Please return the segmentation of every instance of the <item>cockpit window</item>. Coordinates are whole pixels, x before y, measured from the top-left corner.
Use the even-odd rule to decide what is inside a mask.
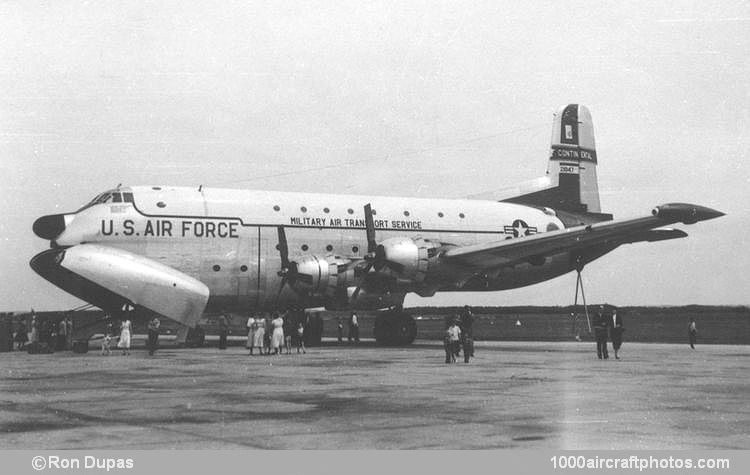
[[[119,203],[124,201],[126,202],[133,202],[132,193],[124,193],[124,199],[123,201],[123,196],[120,192],[114,191],[109,191],[99,194],[87,204],[75,212],[80,212],[94,205],[107,203],[114,202]]]

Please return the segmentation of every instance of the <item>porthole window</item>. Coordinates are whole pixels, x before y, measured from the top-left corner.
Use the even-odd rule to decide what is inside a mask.
[[[330,211],[330,209],[326,207],[323,209],[324,213],[329,213]]]
[[[280,211],[280,207],[277,205],[276,205],[273,207],[274,211]]]
[[[459,217],[463,219],[464,217],[465,219],[465,214],[463,213],[461,213],[460,212]]]
[[[161,187],[155,187],[157,186],[151,188],[154,190],[161,190]]]
[[[276,244],[275,248],[278,252],[280,249],[280,245],[278,244]]]
[[[214,265],[213,268],[213,270],[217,272],[220,271],[221,267],[218,265]]]
[[[359,252],[359,248],[357,246],[353,246],[352,248],[352,252],[357,253]]]
[[[348,214],[352,214],[354,213],[353,209],[350,208],[347,210]]]
[[[157,203],[157,207],[161,208],[165,208],[166,207],[166,203],[165,203],[161,201]]]
[[[410,216],[410,212],[408,211],[404,211],[403,215],[407,217]]]
[[[240,267],[240,271],[242,272],[246,272],[248,269],[249,268],[245,265],[243,265]]]
[[[371,209],[372,215],[376,215],[377,213],[376,209],[372,209],[372,211]]]
[[[333,250],[333,246],[329,244],[329,245],[326,246],[326,250],[330,252],[331,251]]]
[[[444,216],[444,213],[442,212],[438,212],[438,216],[441,218],[445,217]]]
[[[300,208],[301,212],[305,213],[307,212],[307,208],[304,206],[303,206]]]
[[[309,248],[310,247],[306,244],[303,244],[301,247],[301,248],[303,251],[307,251]]]

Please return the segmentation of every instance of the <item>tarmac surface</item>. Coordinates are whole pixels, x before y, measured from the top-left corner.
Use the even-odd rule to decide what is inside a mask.
[[[408,348],[379,348],[365,342],[357,347],[328,343],[303,355],[249,356],[244,348],[161,349],[153,358],[138,348],[130,356],[60,353],[45,355],[0,352],[0,448],[5,449],[197,449],[506,449],[750,449],[750,346],[704,345],[692,350],[686,345],[624,343],[621,360],[597,360],[593,343],[477,342],[475,359],[469,364],[445,365],[442,345],[422,340]]]

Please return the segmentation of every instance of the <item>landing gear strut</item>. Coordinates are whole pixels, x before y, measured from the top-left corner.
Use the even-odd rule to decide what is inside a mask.
[[[588,328],[588,332],[591,333],[592,332],[590,320],[583,285],[582,277],[581,273],[583,269],[584,265],[580,256],[576,260],[576,267],[577,277],[575,293],[574,304],[574,312],[577,305],[578,298],[578,294],[579,286],[581,293],[583,302],[584,310],[586,316]],[[580,335],[577,334],[575,339],[580,340]]]
[[[410,344],[416,339],[417,328],[415,320],[409,315],[404,313],[402,308],[398,307],[396,309],[388,311],[376,317],[374,327],[374,334],[376,341],[379,345],[396,346],[401,346]]]

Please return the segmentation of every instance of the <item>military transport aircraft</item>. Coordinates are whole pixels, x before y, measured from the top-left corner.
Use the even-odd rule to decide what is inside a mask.
[[[207,309],[245,312],[288,308],[293,305],[333,309],[396,309],[376,325],[376,338],[383,343],[411,343],[417,334],[414,320],[400,311],[406,294],[413,291],[422,297],[450,291],[495,291],[531,285],[571,272],[627,243],[660,241],[688,236],[683,231],[664,227],[674,223],[690,224],[724,215],[719,211],[691,204],[673,203],[658,205],[638,219],[618,220],[600,210],[596,170],[597,160],[591,114],[585,106],[571,103],[554,114],[551,152],[546,176],[517,188],[517,192],[486,199],[449,200],[238,190],[201,187],[121,186],[100,194],[76,212],[43,216],[32,225],[36,235],[51,242],[51,248],[35,256],[29,264],[38,274],[64,290],[111,313],[127,305],[139,306],[193,327]]]

